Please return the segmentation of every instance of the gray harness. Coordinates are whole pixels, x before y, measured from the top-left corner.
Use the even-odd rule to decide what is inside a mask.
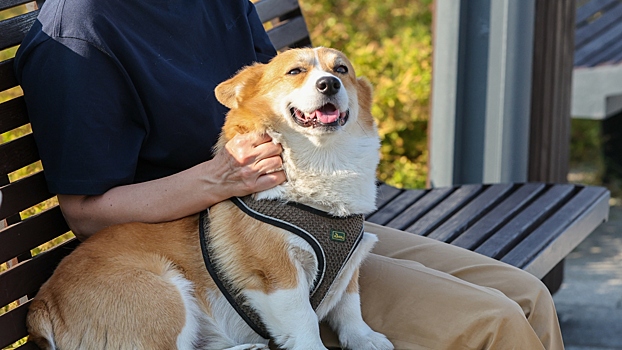
[[[314,310],[322,303],[333,283],[353,253],[363,236],[364,230],[364,215],[353,215],[345,217],[337,217],[299,203],[284,202],[273,200],[253,200],[250,195],[245,197],[234,197],[229,199],[242,211],[253,218],[286,230],[304,239],[313,249],[318,262],[318,270],[310,292],[310,303]],[[218,261],[213,260],[212,249],[209,232],[209,213],[206,209],[200,215],[199,233],[202,252],[206,267],[218,287],[236,311],[256,333],[266,339],[271,338],[265,326],[257,312],[248,304],[240,291],[233,288],[226,275],[219,267]]]

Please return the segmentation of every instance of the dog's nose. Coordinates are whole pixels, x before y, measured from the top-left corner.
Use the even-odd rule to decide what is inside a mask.
[[[317,80],[316,85],[316,89],[323,94],[328,95],[332,95],[336,94],[339,90],[341,86],[340,80],[335,77],[326,76]]]

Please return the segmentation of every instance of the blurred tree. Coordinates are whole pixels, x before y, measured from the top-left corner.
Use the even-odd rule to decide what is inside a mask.
[[[314,46],[334,47],[346,53],[352,61],[359,75],[367,77],[375,88],[373,113],[377,120],[382,141],[382,158],[378,174],[379,179],[393,185],[411,188],[424,187],[427,175],[427,126],[431,85],[432,36],[431,32],[433,0],[386,0],[382,1],[360,0],[300,0]]]

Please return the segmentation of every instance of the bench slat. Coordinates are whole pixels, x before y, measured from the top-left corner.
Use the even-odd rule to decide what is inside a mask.
[[[609,56],[609,60],[612,62],[619,62],[622,58],[622,42],[618,42],[609,49],[611,52],[611,56]]]
[[[14,59],[10,57],[10,59],[0,62],[0,92],[14,87],[18,85],[13,68],[13,63]]]
[[[538,277],[542,277],[550,273],[551,266],[559,265],[562,260],[581,242],[601,224],[608,220],[609,212],[609,206],[610,192],[605,188],[586,187],[591,191],[598,191],[601,193],[597,200],[590,206],[586,207],[582,213],[559,235],[551,240],[550,243],[535,255],[532,260],[527,263],[523,266],[524,270]],[[557,283],[562,284],[561,280]]]
[[[268,34],[272,43],[277,50],[281,50],[287,47],[293,47],[308,46],[310,43],[308,39],[309,34],[308,33],[305,22],[303,17],[295,17],[280,25],[268,31]]]
[[[37,345],[32,342],[28,342],[24,344],[15,349],[16,350],[41,350]]]
[[[418,220],[451,194],[456,189],[454,188],[444,187],[446,188],[439,188],[432,190],[428,190],[422,198],[412,205],[407,208],[386,224],[388,227],[404,230]]]
[[[43,172],[39,172],[35,174],[19,180],[0,188],[5,198],[11,198],[10,202],[3,203],[0,209],[0,219],[3,219],[20,212],[46,200],[53,197],[53,194],[49,193]]]
[[[619,0],[592,0],[577,9],[575,23],[579,24],[587,20],[595,14],[608,7],[617,3]]]
[[[31,2],[33,1],[31,0],[0,0],[0,11],[13,7]]]
[[[460,187],[454,191],[445,199],[439,204],[406,229],[407,232],[415,233],[421,235],[427,236],[447,219],[484,189],[484,185],[466,185]]]
[[[6,305],[24,296],[28,295],[31,297],[38,291],[40,287],[52,274],[59,262],[78,245],[77,239],[73,239],[40,254],[33,258],[25,261],[10,269],[0,274],[0,285],[5,286],[12,286],[9,288],[4,288],[0,289],[0,306]]]
[[[255,6],[260,19],[263,23],[271,20],[276,19],[285,15],[300,8],[297,0],[263,0],[256,3]]]
[[[21,168],[36,162],[40,159],[33,134],[28,134],[12,141],[0,145],[0,176],[6,175]]]
[[[30,303],[30,301],[0,316],[0,348],[3,348],[26,336],[27,336],[26,321],[27,310]]]
[[[454,215],[446,221],[433,232],[427,236],[444,242],[450,243],[470,226],[504,198],[515,187],[511,184],[497,184],[487,188]]]
[[[575,60],[574,58],[575,65],[591,65],[599,62],[594,59],[594,55],[597,54],[610,45],[617,43],[618,41],[622,39],[620,34],[622,31],[622,23],[619,18],[622,18],[622,5],[617,7],[619,15],[617,21],[609,27],[604,30],[599,34],[597,39],[589,41],[583,46],[575,50]]]
[[[537,201],[531,204],[518,215],[501,228],[493,236],[488,239],[478,248],[475,251],[484,255],[498,259],[502,258],[506,253],[539,225],[544,220],[549,216],[572,195],[574,189],[574,185],[554,185],[540,196]]]
[[[467,249],[474,250],[487,239],[497,231],[511,219],[541,192],[545,189],[545,185],[540,183],[528,183],[521,186],[512,194],[454,240],[451,244]]]
[[[372,215],[367,218],[368,221],[382,225],[384,225],[397,216],[397,215],[410,206],[427,192],[424,190],[411,190],[409,191],[404,191],[395,197],[391,201],[391,205],[383,208],[377,211]]]
[[[23,96],[18,97],[0,104],[0,114],[2,117],[0,120],[0,134],[1,134],[29,123],[27,114],[26,105]]]
[[[377,187],[376,205],[378,210],[382,209],[386,204],[393,200],[396,196],[400,194],[403,190],[397,188],[386,184],[382,183]]]
[[[52,208],[21,221],[0,231],[0,242],[3,242],[0,246],[0,262],[5,262],[55,238],[69,231],[69,229],[59,207],[56,206]]]
[[[575,47],[580,47],[592,40],[600,33],[610,27],[614,25],[619,21],[622,14],[622,4],[618,3],[618,5],[612,8],[596,20],[588,25],[577,29],[575,33]]]
[[[506,255],[500,260],[523,269],[530,261],[563,232],[584,213],[586,209],[594,205],[600,197],[601,199],[607,190],[601,188],[592,187],[588,188],[583,188],[549,218],[523,240]]]
[[[585,64],[591,66],[598,65],[599,63],[612,62],[617,62],[621,59],[622,49],[622,35],[620,35],[618,40],[617,40],[612,43],[610,43],[597,52],[586,61]],[[622,21],[622,17],[620,20]]]
[[[0,50],[15,46],[21,43],[22,40],[32,25],[36,18],[39,11],[35,10],[0,22],[0,32],[3,36],[0,36]]]

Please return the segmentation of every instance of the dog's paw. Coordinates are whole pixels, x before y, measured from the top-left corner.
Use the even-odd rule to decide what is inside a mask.
[[[340,338],[342,345],[349,349],[366,350],[393,350],[394,348],[393,344],[382,334],[369,329],[369,330],[365,332],[361,332],[357,334],[351,334]]]
[[[241,345],[239,345],[229,348],[223,350],[269,350],[269,346],[265,344],[245,344]]]
[[[285,189],[284,185],[279,185],[279,186],[253,194],[253,199],[258,200],[273,200],[282,199],[284,195],[285,191]]]

